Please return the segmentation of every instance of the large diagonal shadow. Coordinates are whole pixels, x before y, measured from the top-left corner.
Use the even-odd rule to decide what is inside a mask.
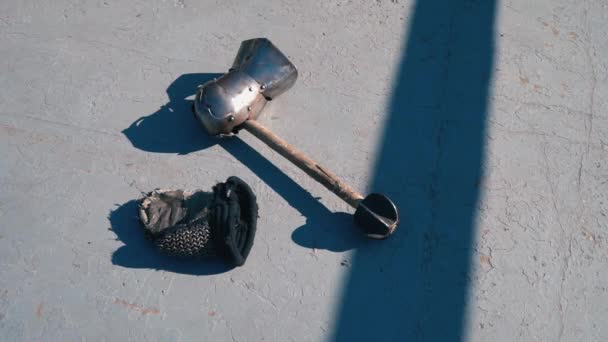
[[[484,135],[489,87],[493,68],[493,45],[495,6],[494,0],[417,0],[404,52],[389,107],[383,139],[378,149],[378,154],[369,190],[388,193],[396,202],[402,216],[400,227],[392,238],[381,243],[370,243],[358,249],[353,256],[351,272],[346,280],[342,301],[338,310],[333,339],[337,341],[458,341],[463,339],[473,237],[479,181],[482,176]]]

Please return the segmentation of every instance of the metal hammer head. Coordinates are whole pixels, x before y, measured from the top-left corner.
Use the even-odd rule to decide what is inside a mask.
[[[195,115],[203,125],[207,132],[212,135],[229,134],[233,132],[237,126],[249,119],[256,119],[267,102],[288,90],[295,82],[298,74],[296,68],[278,48],[265,38],[258,38],[243,41],[232,66],[228,72],[221,77],[208,82],[200,86],[195,97],[194,106]]]
[[[362,228],[368,237],[376,239],[384,239],[391,235],[395,230],[399,221],[399,214],[396,206],[389,198],[384,195],[376,193],[372,193],[364,198],[358,205],[354,215],[354,219],[357,225]]]

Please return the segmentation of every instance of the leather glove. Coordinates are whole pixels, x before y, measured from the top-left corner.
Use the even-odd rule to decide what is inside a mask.
[[[251,249],[255,235],[258,215],[258,208],[255,195],[249,186],[242,180],[236,177],[229,177],[225,183],[219,183],[214,186],[211,193],[199,190],[192,193],[181,190],[155,190],[149,193],[140,201],[139,210],[140,219],[147,234],[160,250],[167,254],[182,257],[222,257],[228,262],[236,266],[243,265]]]

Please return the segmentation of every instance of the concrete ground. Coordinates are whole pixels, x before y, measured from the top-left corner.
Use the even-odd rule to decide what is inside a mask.
[[[601,0],[490,0],[266,1],[116,0],[1,1],[0,15],[0,339],[4,341],[144,340],[173,341],[604,341],[608,340],[608,39],[608,4]],[[198,84],[228,69],[242,39],[269,37],[297,66],[301,75],[293,89],[269,105],[261,121],[363,192],[384,191],[396,201],[403,215],[398,231],[387,241],[365,241],[353,227],[348,206],[244,131],[238,139],[220,141],[206,137],[189,112],[189,98]],[[181,262],[158,255],[140,233],[135,210],[140,193],[157,188],[206,189],[234,174],[252,184],[260,202],[260,224],[254,247],[245,267],[230,270],[215,262]]]

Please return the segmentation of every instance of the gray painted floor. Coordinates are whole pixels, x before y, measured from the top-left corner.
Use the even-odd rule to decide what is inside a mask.
[[[1,1],[0,8],[0,339],[4,341],[145,340],[174,341],[351,341],[368,339],[418,341],[608,341],[608,196],[608,5],[604,0],[476,1],[287,1],[55,1]],[[199,83],[228,69],[242,39],[268,36],[298,67],[300,76],[294,88],[266,108],[262,122],[363,192],[382,191],[393,197],[401,209],[402,223],[392,239],[380,242],[363,240],[351,223],[348,206],[244,131],[239,139],[220,141],[207,138],[189,113],[188,98]],[[245,266],[230,271],[215,263],[181,263],[157,255],[138,230],[134,199],[154,188],[208,189],[233,174],[251,183],[260,201],[260,224],[253,250]]]

